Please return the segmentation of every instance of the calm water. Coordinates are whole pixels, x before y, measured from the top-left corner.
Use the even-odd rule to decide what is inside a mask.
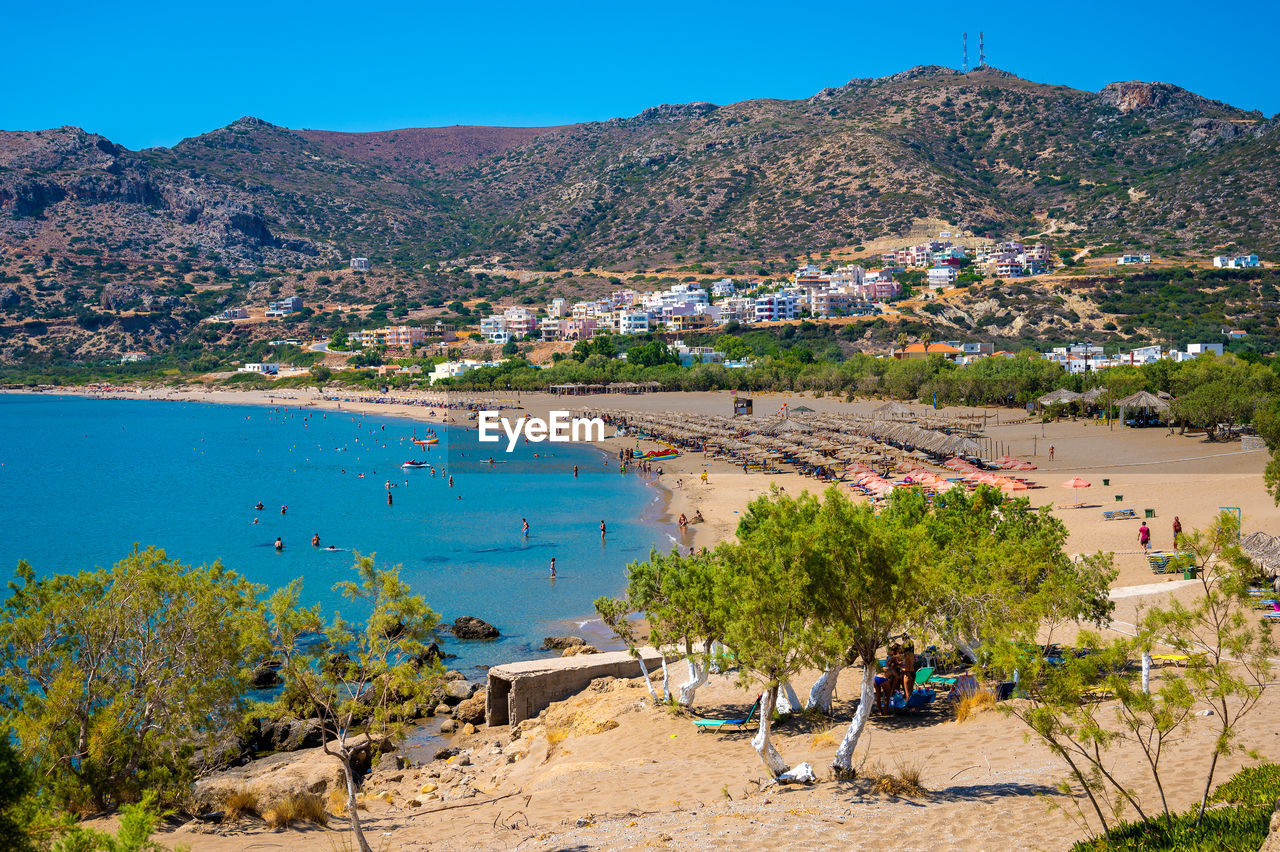
[[[400,463],[415,456],[445,466],[447,452],[472,454],[474,431],[437,427],[443,442],[425,453],[408,442],[428,427],[405,420],[299,409],[283,410],[209,404],[0,394],[0,571],[4,577],[23,558],[42,576],[110,564],[127,555],[134,543],[163,547],[171,557],[194,564],[216,560],[271,588],[304,577],[304,603],[322,602],[328,612],[344,605],[330,590],[335,580],[351,578],[352,550],[375,554],[380,565],[401,564],[404,578],[445,618],[474,614],[497,625],[504,638],[490,643],[445,642],[446,650],[459,655],[451,664],[477,676],[471,666],[526,657],[548,634],[565,632],[593,615],[593,598],[622,590],[625,565],[668,537],[653,521],[659,493],[635,475],[620,475],[597,449],[557,444],[550,459],[545,444],[521,446],[510,456],[487,444],[482,455],[513,460],[477,473],[470,464],[457,466],[453,488],[427,470],[401,470]],[[316,550],[309,542],[315,533],[341,551]],[[558,579],[549,580],[549,561],[557,558]],[[598,524],[607,520],[609,536],[602,544]],[[386,480],[391,479],[394,504],[387,506]],[[528,539],[521,534],[521,518],[531,523]],[[271,546],[278,535],[286,546],[280,554]]]

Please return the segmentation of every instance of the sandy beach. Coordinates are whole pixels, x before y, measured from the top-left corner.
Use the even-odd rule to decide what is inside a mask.
[[[917,800],[876,797],[858,786],[827,781],[808,787],[774,787],[749,744],[750,732],[698,734],[688,718],[651,705],[639,679],[609,682],[549,709],[538,722],[456,736],[455,745],[469,750],[470,766],[436,763],[365,781],[370,840],[389,849],[739,848],[1062,849],[1084,834],[1069,813],[1075,806],[1053,788],[1066,772],[1044,747],[1026,740],[1019,722],[990,711],[958,724],[942,706],[923,714],[874,719],[858,753],[865,767],[919,767],[928,796]],[[1244,533],[1280,528],[1280,512],[1262,486],[1267,454],[1166,429],[1130,429],[1093,421],[1039,423],[1017,410],[945,409],[942,414],[984,414],[988,420],[984,435],[1009,454],[1038,466],[1024,475],[1034,487],[1020,494],[1054,512],[1069,529],[1068,552],[1112,551],[1117,565],[1115,631],[1127,632],[1139,607],[1169,595],[1191,595],[1191,584],[1151,573],[1136,535],[1142,518],[1149,523],[1156,549],[1171,547],[1174,516],[1187,531],[1205,526],[1225,507],[1241,511]],[[662,463],[667,525],[682,547],[709,547],[730,536],[750,500],[776,486],[793,493],[827,487],[797,473],[748,473],[724,461],[686,454]],[[603,408],[700,416],[732,413],[729,393],[618,395],[568,398],[510,393],[493,399],[539,417],[554,409]],[[840,734],[851,715],[860,669],[842,671],[832,720],[795,719],[775,730],[778,748],[791,765],[806,760],[824,777]],[[341,818],[325,829],[272,832],[249,824],[179,829],[161,840],[188,844],[197,852],[258,848],[313,849],[340,842]],[[174,390],[121,396],[259,405],[312,406],[428,420],[430,410],[419,406],[325,400],[310,392]],[[1171,807],[1184,808],[1197,801],[1210,725],[1199,718],[1169,755],[1170,778],[1187,777],[1171,791]],[[732,717],[750,706],[759,688],[716,675],[698,694],[697,710],[708,716]],[[1270,697],[1242,726],[1241,741],[1268,759],[1280,758],[1280,702]],[[776,394],[755,396],[756,415],[802,404],[820,413],[868,412],[878,404]],[[1141,755],[1121,749],[1116,752],[1116,771],[1140,778]],[[700,512],[706,520],[681,534],[673,519]],[[466,800],[431,798],[461,785],[476,791]],[[1138,520],[1106,520],[1103,511],[1131,507]],[[1243,764],[1238,755],[1219,767],[1219,782]],[[636,445],[635,438],[609,438],[604,451]],[[436,412],[435,421],[465,423],[461,412]],[[1061,487],[1075,475],[1091,483],[1085,490]],[[802,696],[816,675],[810,672],[793,683]],[[1142,780],[1137,789],[1149,800],[1155,787]],[[671,677],[683,681],[683,667],[676,666]]]

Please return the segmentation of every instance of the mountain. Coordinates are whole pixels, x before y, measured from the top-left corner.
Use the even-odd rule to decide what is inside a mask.
[[[84,304],[100,294],[104,275],[92,264],[122,266],[104,277],[117,282],[153,269],[189,282],[194,273],[221,279],[240,270],[315,270],[361,254],[402,276],[406,288],[428,266],[493,260],[516,268],[633,268],[682,262],[752,261],[945,228],[994,236],[1048,235],[1065,245],[1110,244],[1203,255],[1223,246],[1263,252],[1280,241],[1280,122],[1166,84],[1126,81],[1091,92],[1031,82],[988,66],[968,73],[929,65],[879,79],[857,79],[802,100],[753,100],[722,106],[706,103],[655,106],[629,118],[549,128],[451,127],[356,133],[286,129],[250,116],[168,148],[131,151],[77,127],[0,133],[0,263],[13,294],[0,293],[0,310],[38,316],[57,303],[70,311],[76,300],[54,298],[65,285],[84,287]],[[176,282],[171,289],[194,310],[206,309]],[[74,261],[65,275],[51,275],[57,258]],[[21,272],[36,256],[44,268]]]

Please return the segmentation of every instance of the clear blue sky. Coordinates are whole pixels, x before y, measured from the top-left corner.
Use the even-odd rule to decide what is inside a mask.
[[[495,2],[241,2],[0,2],[5,25],[6,81],[0,89],[0,130],[78,125],[132,148],[168,145],[250,114],[287,127],[362,130],[461,124],[551,125],[632,115],[650,105],[705,100],[724,103],[755,97],[801,98],[854,77],[884,76],[920,64],[960,65],[962,31],[970,31],[970,62],[977,64],[977,31],[985,30],[988,63],[1036,81],[1096,90],[1108,82],[1133,79],[1168,82],[1269,116],[1280,111],[1280,71],[1272,46],[1280,21],[1280,2],[1251,0],[1208,7],[1185,0],[1161,2],[1006,3],[724,2],[719,3]]]

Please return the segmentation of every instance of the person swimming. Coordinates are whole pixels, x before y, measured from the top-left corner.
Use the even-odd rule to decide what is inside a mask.
[[[264,504],[260,501],[259,501],[254,508],[259,511],[261,511],[265,508]]]
[[[288,506],[285,504],[281,506],[281,510],[280,513],[284,516],[287,512]]]

